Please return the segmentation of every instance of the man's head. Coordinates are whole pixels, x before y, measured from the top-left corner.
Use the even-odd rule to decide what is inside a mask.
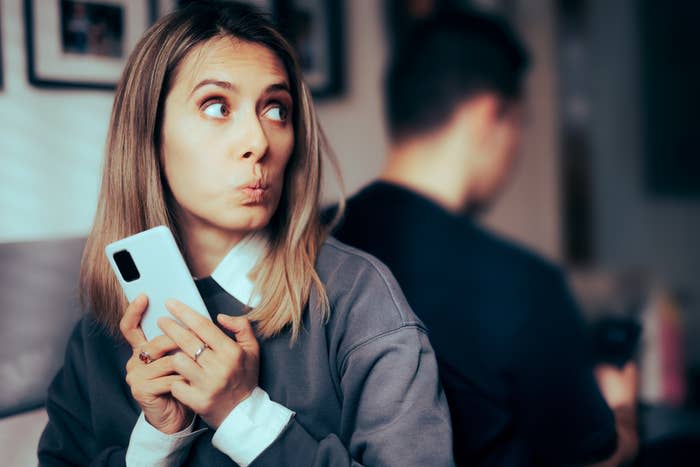
[[[480,204],[492,196],[502,184],[517,146],[520,123],[518,116],[524,80],[529,61],[527,52],[513,30],[500,18],[479,12],[459,10],[442,12],[417,24],[396,47],[385,76],[385,113],[392,147],[397,147],[424,139],[434,138],[436,134],[471,134],[464,146],[465,163],[473,175],[470,203]]]

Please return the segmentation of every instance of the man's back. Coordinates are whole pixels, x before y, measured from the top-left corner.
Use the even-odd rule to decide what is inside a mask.
[[[482,230],[468,220],[451,215],[429,200],[398,186],[378,181],[349,200],[345,217],[335,233],[339,240],[374,254],[392,269],[415,312],[427,325],[439,361],[442,380],[452,411],[456,458],[460,464],[551,465],[599,460],[612,453],[616,442],[614,418],[601,396],[586,360],[578,311],[558,270],[541,259]]]

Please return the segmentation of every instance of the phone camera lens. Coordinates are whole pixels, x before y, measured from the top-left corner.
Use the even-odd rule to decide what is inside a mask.
[[[129,252],[125,250],[121,250],[121,251],[114,253],[113,257],[121,275],[123,279],[127,282],[131,282],[136,280],[140,278],[140,274]]]

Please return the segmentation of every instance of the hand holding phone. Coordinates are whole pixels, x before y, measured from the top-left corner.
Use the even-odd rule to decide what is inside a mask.
[[[211,319],[182,255],[170,230],[165,226],[159,226],[108,244],[105,250],[107,257],[127,298],[131,303],[141,292],[148,297],[148,307],[141,322],[141,327],[146,338],[150,340],[163,333],[157,325],[157,320],[163,316],[175,319],[165,306],[165,301],[172,298],[185,304],[206,318]]]

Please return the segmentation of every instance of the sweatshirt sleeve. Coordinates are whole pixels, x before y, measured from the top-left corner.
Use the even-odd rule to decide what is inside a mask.
[[[252,463],[250,467],[287,465],[293,467],[352,466],[453,466],[450,422],[448,408],[439,384],[436,361],[424,330],[418,324],[408,324],[361,342],[341,359],[341,383],[343,408],[341,433],[350,433],[346,446],[337,435],[330,435],[322,439],[316,439],[293,417],[278,439]]]
[[[67,347],[64,366],[56,376],[49,387],[46,405],[49,420],[41,436],[38,448],[38,460],[40,466],[61,466],[78,465],[101,466],[124,466],[126,449],[122,446],[111,446],[98,450],[98,444],[92,429],[90,408],[86,391],[86,365],[84,354],[82,332],[83,321],[74,330]]]

